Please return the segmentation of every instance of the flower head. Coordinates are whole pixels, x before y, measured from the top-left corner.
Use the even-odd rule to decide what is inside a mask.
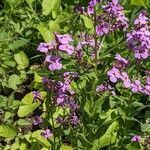
[[[49,63],[49,69],[52,71],[56,70],[60,70],[62,68],[62,64],[60,62],[60,57],[56,56],[48,55],[47,57],[46,55],[45,61]]]
[[[141,140],[141,136],[137,135],[136,135],[132,137],[131,141],[136,142],[140,142]]]
[[[33,125],[37,125],[42,123],[43,121],[41,117],[36,115],[33,122]]]
[[[40,134],[47,139],[48,138],[52,137],[53,135],[53,133],[49,130],[51,129],[47,129],[45,130]]]

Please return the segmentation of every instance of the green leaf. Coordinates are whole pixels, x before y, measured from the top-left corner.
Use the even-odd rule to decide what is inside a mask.
[[[32,7],[32,3],[36,0],[26,0],[26,1],[30,7],[31,9]]]
[[[22,69],[24,69],[29,66],[29,61],[27,55],[22,51],[20,51],[20,52],[14,55],[14,58],[17,63],[19,68]]]
[[[15,137],[17,133],[15,128],[13,126],[9,125],[1,125],[0,128],[0,135],[1,137],[10,138],[14,138]]]
[[[44,23],[43,25],[42,23],[38,25],[37,28],[45,41],[45,42],[49,42],[53,40],[54,39],[54,35],[46,28],[45,29]]]
[[[37,74],[39,73],[35,72],[34,77],[34,82],[42,83],[42,77]]]
[[[8,80],[8,86],[13,89],[16,90],[17,89],[17,85],[22,83],[21,82],[21,81],[19,76],[15,74],[14,74],[10,76]]]
[[[41,144],[42,145],[47,148],[51,149],[51,145],[48,141],[47,139],[42,136],[41,137],[42,130],[38,130],[34,132],[33,132],[31,136],[31,137]]]
[[[115,143],[116,137],[117,137],[117,133],[114,131],[118,130],[119,125],[118,122],[113,122],[108,128],[104,135],[100,138],[93,141],[93,145],[94,145],[92,149],[93,150],[97,149],[98,148],[102,148],[111,144]]]
[[[74,149],[70,146],[66,145],[62,144],[64,145],[61,145],[60,150],[72,150]]]
[[[17,122],[17,124],[21,126],[25,126],[32,125],[32,123],[24,119],[19,119]]]
[[[43,15],[49,15],[52,11],[53,10],[58,11],[60,7],[61,3],[61,0],[43,0],[42,5],[43,12],[42,10]]]
[[[31,92],[27,94],[26,94],[22,100],[23,103],[26,104],[31,105],[33,101],[34,97],[33,98],[33,93]]]
[[[50,21],[49,23],[49,27],[51,32],[60,32],[61,30],[59,23],[56,21]]]
[[[127,150],[141,150],[141,148],[138,142],[134,142],[127,145]]]
[[[18,111],[18,115],[19,117],[23,117],[27,116],[27,115],[32,113],[39,105],[38,103],[34,103],[30,105],[28,105],[20,106]]]
[[[92,20],[86,16],[82,15],[81,14],[81,18],[83,18],[84,24],[86,28],[90,29],[94,28]]]
[[[147,0],[131,0],[131,4],[133,5],[142,6],[146,7],[146,4]]]
[[[26,39],[21,39],[16,41],[15,41],[9,45],[9,48],[13,50],[15,50],[25,45],[30,41]]]

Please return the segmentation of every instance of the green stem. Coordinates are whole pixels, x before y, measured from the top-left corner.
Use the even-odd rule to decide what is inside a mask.
[[[53,105],[51,95],[49,90],[48,92],[48,97],[46,101],[47,115],[48,120],[50,117],[52,121],[52,124],[53,133],[54,141],[54,147],[53,145],[54,150],[57,148],[55,148],[56,144],[55,131],[54,125],[54,121],[52,109],[54,106]],[[49,102],[50,102],[51,103],[49,103]],[[49,105],[50,104],[50,107]]]

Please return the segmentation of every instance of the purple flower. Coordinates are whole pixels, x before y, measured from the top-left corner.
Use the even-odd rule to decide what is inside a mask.
[[[146,83],[149,85],[150,85],[150,76],[148,76],[147,79]]]
[[[53,135],[53,133],[49,130],[51,129],[48,129],[44,130],[41,134],[41,136],[45,137],[46,139],[52,137]]]
[[[40,43],[37,49],[37,51],[44,52],[42,53],[47,53],[48,51],[48,44],[46,43],[42,43],[44,42]]]
[[[108,34],[110,30],[110,27],[108,23],[104,22],[100,24],[101,25],[96,26],[96,31],[97,35],[102,36]]]
[[[68,95],[66,95],[62,93],[61,95],[60,93],[56,99],[57,106],[58,105],[63,105],[65,100],[67,96]]]
[[[41,117],[39,116],[35,116],[33,123],[33,125],[37,125],[42,123],[43,121]]]
[[[101,84],[96,88],[97,93],[98,92],[103,92],[108,90],[108,89],[107,85]]]
[[[121,75],[121,80],[122,80],[124,85],[126,88],[130,88],[131,86],[131,82],[129,78],[127,73],[126,72],[122,72]]]
[[[119,63],[120,63],[126,66],[127,64],[128,66],[128,60],[124,59],[126,58],[121,57],[121,55],[120,54],[116,54],[115,59],[119,61]]]
[[[56,56],[49,55],[47,56],[46,57],[45,61],[49,63],[49,69],[52,71],[56,70],[60,70],[62,68],[62,64],[60,62],[60,57]]]
[[[136,26],[134,30],[126,35],[127,37],[127,43],[129,48],[133,50],[135,58],[138,59],[147,59],[149,55],[150,43],[150,35],[149,28],[147,24],[149,19],[144,15],[146,15],[145,13],[141,13],[135,21],[134,23]]]
[[[42,98],[39,92],[40,91],[32,91],[34,100],[41,100]]]
[[[143,50],[135,51],[135,52],[134,54],[135,58],[140,59],[144,59],[148,58],[149,54],[147,49]]]
[[[119,78],[120,80],[121,76],[120,72],[117,68],[113,67],[112,69],[107,72],[107,76],[108,75],[111,82],[116,83]]]
[[[58,40],[58,42],[64,45],[70,44],[68,43],[73,41],[73,40],[70,35],[66,34],[62,35],[56,34],[56,40]]]
[[[72,55],[74,51],[74,47],[70,45],[60,45],[59,48],[59,50],[67,52],[69,55]]]
[[[139,80],[135,80],[135,82],[133,83],[131,83],[131,89],[133,93],[139,92],[143,91],[142,90],[141,82]]]
[[[72,125],[76,126],[79,122],[79,120],[77,116],[75,115],[77,114],[73,114],[71,117],[70,122]]]
[[[87,12],[89,15],[94,14],[94,6],[89,6],[88,5]]]
[[[138,26],[146,25],[148,23],[149,19],[149,18],[146,17],[147,13],[143,11],[144,12],[140,13],[138,17],[134,22],[135,25],[140,25]]]
[[[141,136],[137,135],[136,135],[132,137],[131,141],[136,142],[140,142],[141,140]]]
[[[81,6],[76,6],[73,8],[74,12],[79,13],[83,13],[85,8]]]

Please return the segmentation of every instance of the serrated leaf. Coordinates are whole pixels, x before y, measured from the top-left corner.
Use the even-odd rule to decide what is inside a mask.
[[[29,61],[27,55],[22,51],[18,52],[20,53],[14,54],[14,58],[17,63],[19,68],[22,69],[24,69],[29,66]]]
[[[41,24],[38,25],[37,28],[42,36],[45,42],[49,42],[53,40],[54,39],[54,35],[44,26],[45,25],[41,23]]]
[[[17,133],[15,128],[13,126],[9,125],[1,125],[0,128],[0,135],[1,137],[10,138],[14,138],[15,137]]]
[[[86,28],[90,29],[94,28],[93,23],[93,21],[89,18],[87,16],[81,15],[81,18],[83,18],[84,24]]]

